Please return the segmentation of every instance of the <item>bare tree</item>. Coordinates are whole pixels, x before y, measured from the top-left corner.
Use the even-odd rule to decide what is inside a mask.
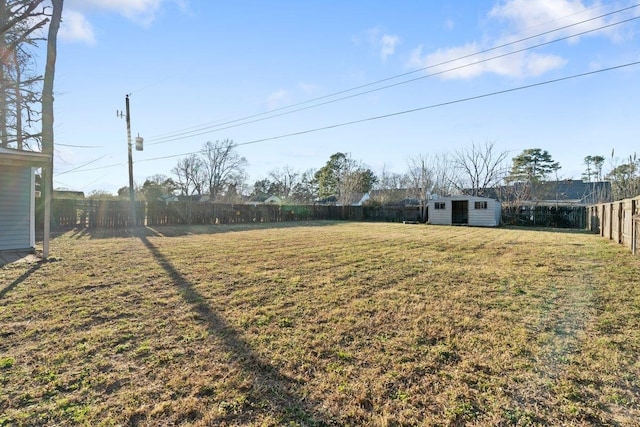
[[[177,186],[182,196],[190,196],[196,194],[202,194],[203,184],[204,183],[202,170],[203,170],[202,160],[196,154],[192,154],[179,160],[172,171],[177,177]]]
[[[468,192],[474,196],[486,196],[486,190],[495,188],[503,179],[508,169],[505,163],[508,156],[508,151],[496,152],[494,142],[486,142],[482,145],[473,143],[470,148],[465,148],[458,150],[454,153],[452,161],[454,166],[458,172],[458,179],[455,184],[458,190]]]
[[[393,202],[409,198],[411,198],[413,193],[408,189],[410,186],[410,180],[407,174],[394,173],[387,170],[385,165],[379,175],[379,179],[375,186],[375,194],[372,194],[371,200],[379,203],[383,205]]]
[[[246,177],[245,172],[245,168],[248,163],[246,159],[237,153],[235,144],[229,139],[221,141],[207,142],[201,152],[201,159],[203,167],[205,181],[207,185],[212,201],[231,188],[235,191],[242,187]]]
[[[614,199],[617,200],[634,197],[640,195],[640,160],[635,153],[629,156],[625,163],[618,164],[608,173],[606,177],[611,184]]]
[[[46,102],[42,97],[46,89],[41,87],[43,78],[36,70],[35,54],[31,50],[37,48],[38,41],[45,40],[40,33],[50,19],[45,13],[45,8],[37,9],[43,2],[39,0],[0,0],[0,146],[14,146],[21,150],[24,146],[32,148],[39,147],[42,134],[34,127],[40,120],[40,112]],[[58,23],[54,22],[56,13],[62,9],[62,1],[52,2],[53,14],[48,36],[48,62],[51,58],[51,47],[53,42],[55,63],[55,48]],[[49,76],[53,81],[53,73],[49,67]],[[47,127],[43,122],[43,128]]]
[[[410,196],[418,199],[421,203],[421,205],[426,205],[427,199],[427,193],[431,192],[434,186],[434,172],[432,169],[432,159],[427,155],[419,154],[409,158],[407,161],[407,175],[409,183],[409,188]]]
[[[269,179],[271,184],[270,188],[270,192],[284,199],[288,199],[292,194],[293,188],[298,184],[300,175],[299,173],[294,171],[290,166],[286,165],[281,169],[274,169],[268,173]]]

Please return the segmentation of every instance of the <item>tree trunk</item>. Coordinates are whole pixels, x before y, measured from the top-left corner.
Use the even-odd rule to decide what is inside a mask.
[[[63,4],[64,0],[52,0],[53,10],[47,38],[47,53],[42,98],[42,152],[50,156],[47,167],[43,167],[42,176],[42,186],[41,190],[45,200],[44,221],[43,256],[46,260],[49,254],[49,242],[51,207],[51,200],[53,188],[52,180],[53,174],[53,163],[54,141],[53,122],[54,124],[53,105],[54,100],[53,93],[53,89],[57,51],[57,35],[61,20]]]
[[[5,68],[4,61],[0,61],[0,147],[8,147],[7,118],[8,103],[6,89],[8,80],[5,82]],[[6,28],[7,26],[6,0],[0,0],[0,28]],[[6,48],[6,44],[5,29],[0,34],[0,53],[5,52]],[[0,56],[4,59],[4,53]]]

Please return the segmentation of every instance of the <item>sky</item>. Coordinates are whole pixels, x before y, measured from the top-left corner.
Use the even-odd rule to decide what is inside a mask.
[[[131,135],[144,137],[144,151],[133,151],[134,180],[138,185],[154,174],[173,176],[171,171],[181,157],[198,152],[207,141],[231,139],[248,162],[249,184],[285,167],[301,172],[322,167],[336,151],[347,153],[376,172],[405,173],[410,157],[449,154],[480,144],[493,143],[496,151],[508,151],[510,158],[529,148],[546,149],[561,166],[558,177],[579,179],[585,168],[582,160],[589,154],[607,157],[605,169],[640,150],[640,64],[640,6],[636,1],[540,0],[341,1],[245,0],[66,0],[59,34],[55,89],[55,188],[90,192],[105,191],[114,194],[128,183],[126,120],[117,113],[125,111],[125,95],[130,95]]]

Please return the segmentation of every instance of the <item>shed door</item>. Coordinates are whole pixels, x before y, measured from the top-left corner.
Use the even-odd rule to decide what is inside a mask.
[[[452,201],[452,224],[468,224],[468,200],[460,200],[458,201]]]

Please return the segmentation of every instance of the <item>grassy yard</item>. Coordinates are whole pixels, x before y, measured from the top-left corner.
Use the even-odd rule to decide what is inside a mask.
[[[160,425],[341,426],[413,426],[640,425],[640,259],[621,246],[587,233],[391,224],[318,222],[283,225],[145,229],[136,236],[70,232],[53,239],[51,262],[28,265],[11,265],[0,269],[0,425],[156,426]]]

